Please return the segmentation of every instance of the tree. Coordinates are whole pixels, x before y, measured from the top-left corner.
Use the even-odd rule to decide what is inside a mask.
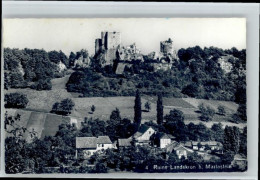
[[[214,123],[211,128],[212,133],[212,137],[215,141],[222,142],[223,142],[224,134],[224,129],[222,128],[222,124],[220,123],[216,124],[218,123]]]
[[[182,89],[182,93],[187,95],[191,97],[197,97],[199,93],[199,88],[197,84],[190,84],[186,86]]]
[[[196,164],[204,162],[203,161],[203,157],[196,152],[195,152],[188,154],[188,155],[187,159],[188,157],[188,163],[191,164]]]
[[[240,118],[241,120],[246,121],[247,121],[247,108],[246,104],[239,104],[239,106],[237,110],[237,114]]]
[[[73,67],[75,62],[76,56],[77,55],[73,52],[71,52],[69,58],[69,66],[72,67]]]
[[[234,152],[235,154],[239,151],[240,137],[240,132],[238,127],[234,126],[226,126],[224,130],[224,138],[223,147],[225,152],[230,151]]]
[[[151,104],[148,100],[145,104],[145,107],[148,112],[151,110]]]
[[[225,108],[225,107],[221,105],[219,106],[218,107],[218,114],[225,116],[226,113]]]
[[[20,73],[22,72],[16,71],[12,72],[9,73],[10,78],[9,83],[10,87],[15,88],[27,87],[26,86],[26,82],[25,82],[22,74]]]
[[[31,132],[22,126],[19,125],[19,121],[21,120],[21,115],[19,114],[13,117],[14,116],[8,116],[6,112],[5,117],[5,130],[8,135],[7,136],[5,140],[5,163],[6,173],[9,174],[20,173],[24,171],[28,166],[28,164],[26,164],[26,161],[30,161],[31,158],[27,151],[26,151],[28,144],[23,137],[26,132],[28,132],[28,135],[32,137],[32,138],[36,136],[36,132]],[[8,125],[11,128],[7,128]]]
[[[110,137],[111,141],[115,141],[119,137],[118,126],[119,126],[121,121],[121,117],[120,112],[118,108],[117,108],[111,112],[110,119],[111,120],[107,121],[108,125],[106,128],[107,135]]]
[[[4,89],[7,90],[8,90],[9,84],[8,73],[5,72],[4,75]]]
[[[41,79],[32,87],[35,87],[36,90],[51,90],[52,88],[52,84],[49,78],[47,79]]]
[[[58,102],[55,103],[52,108],[51,113],[55,113],[61,115],[66,115],[70,114],[72,110],[75,105],[73,101],[70,99],[68,98],[63,100],[60,103]]]
[[[93,104],[91,107],[92,114],[93,114],[96,108]]]
[[[27,98],[27,96],[23,94],[17,93],[9,93],[11,94],[6,94],[4,99],[5,101],[5,107],[8,108],[25,108],[27,105],[29,101]]]
[[[239,152],[245,155],[246,157],[247,155],[247,127],[244,127],[243,131],[244,132],[240,133],[240,143]]]
[[[184,117],[183,112],[176,109],[172,110],[171,110],[169,114],[167,114],[164,118],[166,122],[163,124],[168,133],[173,135],[177,138],[176,139],[185,141],[188,136],[187,135],[187,128],[184,122]]]
[[[198,106],[201,113],[200,119],[203,121],[208,121],[212,120],[215,114],[215,110],[208,106],[206,108],[203,103]]]
[[[223,163],[228,164],[230,164],[233,160],[235,155],[233,151],[228,151],[224,153],[221,159]]]
[[[60,58],[59,52],[54,50],[55,51],[52,51],[48,52],[48,56],[50,61],[56,64],[58,64],[59,63],[61,59]]]
[[[162,96],[161,92],[158,96],[157,103],[157,124],[162,124],[163,122],[163,103]]]
[[[184,119],[184,115],[182,111],[175,109],[174,109],[170,111],[170,113],[165,116],[165,118],[166,122],[170,122],[183,121]]]
[[[120,112],[118,108],[116,108],[116,109],[112,111],[110,117],[110,121],[114,122],[113,123],[113,124],[118,123],[121,121],[121,117]]]
[[[134,123],[135,123],[139,126],[141,123],[142,115],[142,111],[141,107],[142,109],[141,98],[140,93],[138,89],[137,89],[135,98],[134,113]]]

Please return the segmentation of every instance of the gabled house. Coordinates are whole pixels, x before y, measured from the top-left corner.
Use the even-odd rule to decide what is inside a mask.
[[[134,137],[136,141],[136,145],[150,145],[151,143],[151,137],[155,132],[155,130],[153,128],[146,125],[142,124],[139,128],[137,132],[133,135],[133,139]]]
[[[180,143],[179,143],[175,141],[165,147],[166,151],[167,152],[171,152],[175,151],[179,159],[181,159],[182,155],[186,160],[188,154],[191,153],[195,152],[191,149],[186,147]]]
[[[98,136],[97,139],[97,150],[112,148],[114,147],[109,137],[107,136]]]
[[[118,146],[119,148],[126,147],[130,147],[131,145],[132,137],[125,139],[118,139]]]
[[[100,136],[96,137],[76,137],[76,157],[77,159],[79,154],[83,156],[83,158],[87,158],[89,157],[99,150],[111,148],[115,148],[114,147],[109,137],[107,136]]]
[[[153,144],[157,147],[164,148],[168,145],[172,143],[171,142],[176,138],[173,136],[165,133],[159,132],[157,133],[156,133],[152,136],[153,142]]]

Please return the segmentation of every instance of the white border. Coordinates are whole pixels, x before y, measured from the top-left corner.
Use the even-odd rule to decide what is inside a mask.
[[[1,167],[0,176],[11,177],[51,177],[84,178],[147,178],[174,179],[178,178],[185,179],[189,178],[204,179],[257,179],[258,163],[258,118],[259,68],[259,4],[235,3],[220,3],[216,4],[212,3],[164,3],[152,2],[148,3],[144,2],[87,2],[51,1],[47,2],[37,1],[32,2],[24,1],[3,1],[3,18],[78,18],[111,17],[171,17],[247,17],[247,87],[248,109],[248,171],[243,173],[166,173],[157,174],[139,173],[140,174],[132,173],[102,174],[34,174],[36,175],[20,174],[10,175],[4,173],[4,136],[1,134]],[[1,93],[3,90],[3,76],[1,76]],[[1,132],[3,132],[4,122],[1,120]],[[4,112],[2,111],[0,119],[4,119]],[[1,109],[3,109],[3,100],[1,103]],[[3,65],[0,70],[3,72]],[[3,98],[2,93],[1,94],[1,100]]]

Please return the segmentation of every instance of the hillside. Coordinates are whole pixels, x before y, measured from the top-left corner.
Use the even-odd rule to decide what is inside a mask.
[[[51,80],[52,86],[52,90],[47,90],[37,91],[29,88],[19,89],[9,89],[4,92],[6,93],[19,92],[27,95],[29,102],[26,109],[22,110],[8,109],[8,114],[11,115],[21,114],[21,120],[20,124],[30,130],[34,129],[38,133],[38,137],[41,138],[47,135],[54,135],[61,123],[76,121],[79,127],[85,117],[98,118],[104,120],[108,120],[112,111],[119,107],[121,117],[133,120],[134,110],[134,102],[135,96],[102,97],[89,97],[79,98],[77,93],[67,92],[65,85],[71,75],[67,75],[61,78],[56,78]],[[210,128],[213,123],[220,122],[224,125],[233,125],[242,128],[247,124],[236,124],[229,122],[229,119],[233,113],[235,113],[239,105],[230,101],[224,101],[210,100],[191,98],[185,98],[163,97],[164,115],[168,114],[173,108],[180,110],[184,113],[186,124],[193,122],[194,124],[203,123]],[[224,106],[227,113],[225,117],[216,114],[212,122],[203,122],[199,120],[200,113],[198,113],[198,105],[202,103],[211,107],[217,111],[217,107],[220,105]],[[49,113],[51,110],[54,103],[62,100],[66,98],[70,98],[75,102],[75,106],[70,116],[67,117]],[[151,104],[151,108],[150,112],[143,111],[142,116],[142,122],[151,121],[156,121],[156,105],[157,97],[155,96],[142,95],[142,109],[145,110],[144,105],[148,100]],[[90,106],[95,105],[96,109],[92,115],[90,112]]]

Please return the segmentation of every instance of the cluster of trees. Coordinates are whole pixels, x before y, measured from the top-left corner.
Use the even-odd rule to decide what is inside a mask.
[[[56,102],[53,106],[51,112],[51,113],[55,113],[61,115],[68,115],[70,114],[72,110],[75,105],[76,104],[72,101],[73,100],[68,98],[66,99],[65,99],[60,102]]]
[[[26,48],[21,50],[17,49],[4,48],[4,59],[5,81],[5,88],[11,87],[12,88],[21,88],[30,87],[34,89],[41,90],[48,90],[52,88],[50,80],[55,77],[59,77],[63,75],[59,70],[58,63],[61,62],[67,65],[68,63],[68,59],[65,54],[61,51],[56,51],[46,52],[45,50],[35,49],[28,49]]]
[[[43,139],[37,139],[37,133],[33,131],[29,131],[24,127],[18,125],[17,121],[20,121],[20,116],[18,113],[15,117],[6,115],[5,120],[6,125],[12,128],[6,127],[8,135],[5,140],[5,165],[6,173],[10,174],[19,173],[24,173],[29,171],[31,173],[44,173],[44,167],[58,167],[62,164],[67,166],[73,158],[75,154],[75,138],[77,134],[77,129],[69,124],[60,125],[59,129],[55,136],[47,136]],[[31,137],[33,141],[29,143],[24,138],[25,134]]]
[[[67,91],[72,92],[76,92],[81,93],[85,97],[96,97],[121,96],[134,96],[136,90],[133,83],[132,82],[122,78],[106,78],[106,77],[90,68],[84,68],[84,69],[73,72],[70,77],[66,85]]]
[[[4,71],[5,69],[4,85],[5,89],[12,88],[24,88],[29,87],[33,89],[40,90],[49,90],[52,88],[51,79],[65,76],[66,71],[60,69],[60,63],[64,64],[65,68],[70,68],[74,67],[75,61],[81,57],[86,58],[88,57],[88,52],[83,49],[75,53],[71,51],[69,58],[62,51],[58,51],[54,50],[48,52],[42,49],[29,49],[27,48],[19,50],[19,49],[4,48]]]
[[[18,93],[11,93],[9,94],[5,94],[5,99],[4,97],[5,104],[5,108],[25,108],[27,105],[29,101],[26,95]]]

